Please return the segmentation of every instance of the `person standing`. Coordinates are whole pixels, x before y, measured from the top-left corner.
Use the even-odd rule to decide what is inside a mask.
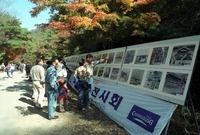
[[[86,57],[86,62],[87,62],[86,66],[87,72],[89,75],[87,80],[89,85],[88,90],[86,92],[86,102],[87,100],[86,108],[89,108],[90,102],[89,98],[90,96],[91,91],[93,83],[93,70],[95,65],[96,67],[96,65],[101,63],[104,62],[104,61],[109,59],[109,57],[105,57],[104,59],[96,60],[98,61],[93,61],[93,57],[94,58],[92,54],[87,54]]]
[[[43,62],[43,60],[42,59],[38,59],[37,61],[36,59],[36,65],[33,66],[30,71],[30,75],[32,79],[33,85],[33,95],[35,102],[36,107],[41,108],[43,107],[42,103],[44,98],[45,91],[44,87],[45,89],[45,71],[43,67],[42,68]]]
[[[67,105],[68,91],[66,86],[66,82],[64,78],[59,78],[58,81],[59,85],[58,90],[59,95],[58,96],[58,106],[59,104],[58,111],[61,112],[65,112],[66,110]]]
[[[13,61],[9,62],[7,66],[6,65],[6,70],[8,78],[13,78],[13,73],[15,68],[12,62]]]
[[[58,82],[58,78],[56,69],[59,65],[59,62],[57,58],[52,58],[51,61],[51,66],[47,69],[45,79],[45,83],[47,95],[48,103],[48,118],[49,120],[53,119],[57,119],[58,117],[59,116],[55,116],[55,112],[57,104],[58,92],[58,86],[59,86]]]
[[[82,107],[86,108],[88,104],[87,97],[88,86],[89,87],[87,80],[89,75],[89,73],[87,73],[86,64],[87,64],[85,60],[83,59],[81,59],[79,63],[79,67],[75,70],[74,75],[76,81],[75,82],[77,87],[76,87],[78,91],[78,110],[80,110],[80,111],[84,108]]]
[[[3,62],[1,65],[1,71],[4,72],[5,70],[5,64]]]

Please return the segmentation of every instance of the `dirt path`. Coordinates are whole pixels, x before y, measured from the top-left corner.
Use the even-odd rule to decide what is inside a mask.
[[[15,71],[13,79],[9,78],[6,78],[6,73],[0,73],[0,105],[1,109],[0,114],[0,135],[60,135],[79,135],[77,134],[86,135],[98,135],[102,134],[109,135],[127,135],[127,132],[123,129],[119,127],[116,123],[111,120],[95,107],[94,106],[89,110],[81,112],[77,110],[76,105],[76,95],[72,94],[70,102],[68,107],[68,111],[64,113],[57,113],[59,119],[49,121],[46,117],[47,115],[47,111],[46,106],[43,110],[39,110],[35,108],[33,102],[30,97],[31,93],[32,84],[25,78],[24,79],[22,74]],[[43,102],[46,104],[46,101]]]

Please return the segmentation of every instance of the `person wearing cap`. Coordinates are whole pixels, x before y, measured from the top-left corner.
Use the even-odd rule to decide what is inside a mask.
[[[93,61],[94,58],[92,54],[87,54],[86,57],[86,63],[87,61],[86,67],[87,71],[89,74],[89,76],[87,80],[90,87],[88,87],[87,94],[86,93],[87,97],[86,96],[87,103],[86,108],[89,108],[90,104],[89,96],[90,98],[90,96],[93,83],[93,72],[94,68],[96,65],[101,63],[109,59],[109,57],[105,57],[104,59],[96,60],[98,61]]]

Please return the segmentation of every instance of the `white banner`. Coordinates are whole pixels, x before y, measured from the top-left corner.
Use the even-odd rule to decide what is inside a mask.
[[[91,97],[92,103],[105,113],[109,117],[116,122],[132,135],[160,135],[167,123],[170,119],[177,105],[156,98],[151,96],[144,93],[138,93],[138,89],[119,84],[109,81],[102,81],[95,79],[94,82],[94,87],[91,93]],[[72,75],[68,82],[73,88],[74,85],[74,78]]]
[[[136,89],[140,92],[142,92],[155,97],[161,99],[175,103],[175,104],[184,105],[187,95],[189,88],[194,65],[195,63],[198,50],[199,47],[200,35],[195,36],[187,37],[182,38],[167,40],[130,46],[101,51],[92,53],[96,61],[109,55],[108,60],[95,66],[94,69],[94,78],[105,81],[117,82],[128,87],[133,87],[130,89]],[[86,54],[81,54],[64,58],[67,62],[68,67],[73,71],[77,68],[78,62],[81,58],[85,58]]]
[[[136,89],[119,84],[117,85],[111,82],[104,82],[96,80],[94,82],[94,89],[92,90],[91,97],[92,103],[99,108],[112,119],[115,121],[132,135],[160,135],[163,130],[165,126],[170,119],[176,107],[174,104],[160,100],[151,96],[144,94],[138,93]]]

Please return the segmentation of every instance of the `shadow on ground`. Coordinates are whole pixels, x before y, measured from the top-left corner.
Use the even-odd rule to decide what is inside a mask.
[[[41,109],[31,106],[26,107],[18,106],[16,107],[15,107],[20,113],[21,115],[26,116],[33,115],[37,114],[47,119],[47,113],[46,109]]]
[[[43,106],[43,109],[38,109],[40,108],[35,107],[35,104],[31,98],[30,94],[26,93],[21,94],[21,95],[26,97],[22,97],[18,100],[25,103],[29,105],[28,107],[23,107],[19,106],[15,107],[23,116],[34,115],[32,114],[37,114],[45,118],[47,118],[47,106]]]
[[[25,81],[19,82],[15,82],[13,86],[10,86],[5,89],[1,90],[3,91],[14,92],[22,91],[31,92],[32,90],[32,83],[29,81],[23,80]]]

